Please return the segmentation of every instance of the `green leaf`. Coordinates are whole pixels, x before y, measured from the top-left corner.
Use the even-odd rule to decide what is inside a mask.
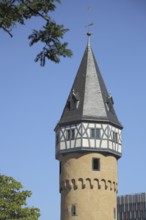
[[[9,219],[13,220],[17,219],[24,220],[38,220],[38,219],[40,215],[40,210],[37,208],[32,207],[32,208],[27,207],[27,203],[26,200],[32,195],[31,191],[23,190],[23,188],[22,184],[11,177],[0,175],[0,220],[9,220]]]
[[[56,8],[55,2],[56,3],[61,3],[61,1],[59,0],[1,0],[0,3],[0,28],[4,30],[6,32],[12,37],[12,31],[14,27],[18,23],[22,25],[25,25],[25,21],[30,19],[33,17],[40,17],[45,23],[43,27],[39,30],[33,30],[32,34],[28,35],[28,39],[30,39],[30,46],[32,46],[37,43],[42,44],[42,49],[37,55],[35,60],[36,62],[40,61],[40,66],[44,66],[46,62],[46,60],[50,60],[56,63],[60,62],[60,57],[71,57],[72,53],[68,48],[67,49],[68,45],[66,42],[62,42],[62,40],[66,32],[69,30],[62,25],[55,24],[57,23],[50,17],[50,12],[53,12]]]

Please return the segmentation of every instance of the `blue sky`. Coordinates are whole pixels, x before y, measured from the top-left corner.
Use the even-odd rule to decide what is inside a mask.
[[[116,112],[124,127],[123,134],[123,157],[118,161],[119,191],[119,195],[146,191],[145,165],[146,145],[146,102],[145,100],[146,88],[146,0],[86,0],[74,1],[64,0],[60,6],[58,3],[56,11],[51,15],[61,24],[63,24],[71,30],[65,36],[64,40],[69,41],[69,46],[72,50],[74,54],[71,59],[62,59],[59,64],[48,62],[44,68],[41,67],[33,61],[36,54],[39,50],[39,46],[29,47],[27,37],[33,28],[37,28],[41,24],[41,20],[31,20],[25,27],[17,26],[13,32],[14,36],[12,40],[6,33],[0,31],[0,101],[1,105],[0,110],[0,149],[1,153],[0,166],[0,172],[5,175],[12,176],[23,184],[25,189],[31,190],[34,193],[28,203],[40,208],[42,216],[39,220],[55,219],[59,219],[60,213],[60,206],[58,161],[55,160],[55,143],[54,128],[60,117],[86,46],[87,40],[86,34],[87,30],[86,25],[93,22],[91,44],[93,50],[98,64],[108,89],[114,99]],[[90,13],[86,10],[91,7]]]

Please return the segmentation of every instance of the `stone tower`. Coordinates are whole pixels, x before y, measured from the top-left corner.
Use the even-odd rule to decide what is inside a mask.
[[[117,161],[121,156],[121,134],[122,126],[119,121],[114,110],[113,104],[114,104],[112,96],[108,92],[105,85],[97,64],[94,55],[90,46],[90,33],[88,33],[88,43],[86,48],[78,71],[70,93],[60,120],[55,129],[56,135],[56,157],[60,162],[60,182],[61,204],[61,220],[112,220],[117,219],[117,209],[116,196],[118,188],[117,171]]]

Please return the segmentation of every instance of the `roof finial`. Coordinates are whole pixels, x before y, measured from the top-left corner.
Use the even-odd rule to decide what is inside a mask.
[[[91,32],[87,32],[88,40],[87,46],[88,45],[90,48],[90,42]]]

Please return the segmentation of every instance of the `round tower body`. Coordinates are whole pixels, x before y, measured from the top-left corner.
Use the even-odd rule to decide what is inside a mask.
[[[117,219],[116,208],[117,178],[117,160],[114,156],[107,154],[84,152],[78,153],[72,153],[64,155],[59,157],[60,163],[60,181],[61,203],[61,220],[71,220],[75,219],[80,220],[110,220]]]

